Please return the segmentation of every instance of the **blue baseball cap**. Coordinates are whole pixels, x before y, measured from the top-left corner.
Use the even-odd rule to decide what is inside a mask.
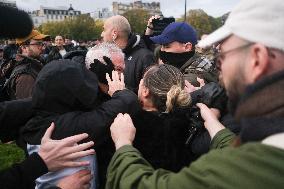
[[[182,43],[186,43],[190,42],[191,44],[196,45],[197,43],[197,34],[194,28],[188,24],[184,22],[173,22],[166,27],[161,34],[162,35],[155,36],[150,38],[154,43],[163,45],[166,44],[176,41]]]

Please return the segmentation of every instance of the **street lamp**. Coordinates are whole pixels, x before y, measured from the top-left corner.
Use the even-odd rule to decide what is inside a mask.
[[[187,0],[185,0],[185,8],[184,12],[185,10],[184,17],[184,22],[186,22],[186,16],[187,4]]]

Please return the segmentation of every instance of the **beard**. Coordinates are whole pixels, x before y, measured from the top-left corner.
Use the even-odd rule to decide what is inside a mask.
[[[232,77],[230,81],[229,81],[226,86],[224,81],[222,73],[220,73],[219,78],[219,83],[222,87],[226,89],[226,91],[228,98],[228,111],[233,115],[234,115],[239,104],[242,96],[244,92],[246,87],[244,77],[242,72],[240,71],[238,76]]]
[[[233,77],[229,84],[226,88],[228,99],[228,109],[231,114],[234,115],[239,104],[242,96],[245,90],[246,86],[244,81],[244,78],[241,73],[238,77]]]

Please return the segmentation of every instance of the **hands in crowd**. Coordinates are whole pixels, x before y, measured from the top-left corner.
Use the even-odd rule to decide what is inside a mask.
[[[107,72],[106,76],[106,80],[107,78],[109,88],[108,93],[111,97],[116,91],[125,89],[124,76],[123,72],[119,77],[119,73],[116,71],[112,71],[112,80]]]
[[[91,171],[89,170],[82,170],[76,173],[66,177],[60,180],[58,184],[56,185],[62,189],[89,189],[90,187],[90,182],[92,178]]]
[[[111,136],[113,141],[115,144],[116,150],[125,145],[131,145],[135,137],[136,129],[133,124],[131,117],[130,118],[129,114],[125,114],[119,113],[121,114],[118,114],[111,126],[110,128],[111,132]]]
[[[226,128],[219,122],[220,115],[220,111],[218,109],[212,108],[211,109],[206,106],[205,104],[201,103],[197,103],[197,105],[200,109],[200,111],[201,115],[205,122],[204,123],[205,128],[207,129],[210,135],[211,139],[213,139],[216,134],[220,131]]]
[[[152,22],[154,18],[155,19],[159,19],[161,17],[158,15],[157,15],[150,17],[150,19],[148,20],[147,27],[145,33],[145,35],[152,35],[153,33],[153,27],[154,27]]]
[[[64,168],[71,167],[77,167],[89,165],[89,162],[85,161],[81,162],[77,162],[76,159],[89,155],[93,154],[95,153],[94,149],[88,149],[94,145],[94,141],[86,142],[88,143],[76,144],[80,141],[87,138],[89,136],[86,133],[73,136],[60,140],[51,140],[51,136],[55,126],[53,122],[47,130],[41,141],[41,146],[38,153],[45,163],[49,171],[56,171]]]
[[[200,86],[198,87],[193,86],[191,83],[186,80],[185,81],[185,88],[184,89],[189,93],[193,92],[200,89],[201,88],[205,85],[205,81],[202,79],[197,77],[197,80],[200,84]]]

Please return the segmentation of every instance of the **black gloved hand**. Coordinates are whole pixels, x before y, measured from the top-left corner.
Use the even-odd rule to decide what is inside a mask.
[[[106,73],[108,73],[111,77],[111,74],[114,69],[113,63],[112,62],[108,57],[104,56],[103,55],[104,62],[105,60],[106,65],[97,59],[94,59],[94,63],[90,64],[90,70],[97,75],[99,82],[103,83],[104,84],[108,84],[106,78]]]

